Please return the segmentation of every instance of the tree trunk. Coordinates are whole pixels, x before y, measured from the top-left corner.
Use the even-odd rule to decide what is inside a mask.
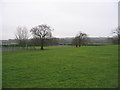
[[[80,48],[81,44],[79,41],[79,46]]]
[[[76,43],[76,48],[78,46]]]
[[[45,40],[41,39],[41,50],[44,50],[43,45],[44,47],[44,41]]]

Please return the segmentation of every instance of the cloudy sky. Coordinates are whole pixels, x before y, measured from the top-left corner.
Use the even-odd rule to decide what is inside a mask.
[[[40,24],[46,24],[50,26],[55,29],[53,32],[52,31],[54,37],[73,37],[80,31],[84,32],[88,34],[88,36],[97,36],[101,37],[103,36],[107,36],[107,37],[112,35],[111,32],[114,29],[118,26],[118,0],[1,0],[0,3],[0,31],[1,29],[0,34],[2,33],[2,39],[11,39],[15,38],[15,34],[17,26],[25,26],[30,30],[31,28]]]

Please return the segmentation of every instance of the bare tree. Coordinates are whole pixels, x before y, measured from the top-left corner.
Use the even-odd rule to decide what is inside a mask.
[[[118,44],[120,44],[120,26],[117,27],[119,28],[117,28],[112,32],[117,35],[115,36],[114,40],[116,38]]]
[[[87,34],[85,33],[79,32],[73,40],[73,42],[76,46],[76,47],[80,46],[79,47],[82,45],[85,45],[87,38]]]
[[[15,34],[16,39],[18,42],[20,46],[27,46],[27,41],[29,37],[28,31],[26,27],[23,27],[19,26],[18,25],[17,30]]]
[[[51,27],[45,24],[40,24],[42,25],[39,25],[35,27],[32,28],[30,32],[33,32],[31,33],[35,36],[33,37],[39,37],[41,46],[41,50],[45,49],[43,48],[44,44],[44,40],[47,38],[50,38],[52,35],[51,31],[53,30]]]

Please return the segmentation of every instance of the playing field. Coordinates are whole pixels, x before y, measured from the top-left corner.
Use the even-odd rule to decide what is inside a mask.
[[[116,45],[109,45],[107,46],[84,46],[79,48],[68,46],[59,46],[47,47],[47,50],[41,51],[19,51],[7,52],[3,52],[2,61],[3,71],[2,82],[3,88],[113,88],[118,87],[118,46]]]

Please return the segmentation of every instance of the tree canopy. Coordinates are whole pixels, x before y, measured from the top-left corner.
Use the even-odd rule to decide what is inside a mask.
[[[31,29],[30,31],[30,33],[31,31],[34,36],[35,37],[39,37],[41,45],[41,50],[43,50],[44,42],[45,39],[48,38],[52,37],[52,33],[51,32],[53,29],[49,26],[45,24],[41,24],[41,25],[36,26]]]

